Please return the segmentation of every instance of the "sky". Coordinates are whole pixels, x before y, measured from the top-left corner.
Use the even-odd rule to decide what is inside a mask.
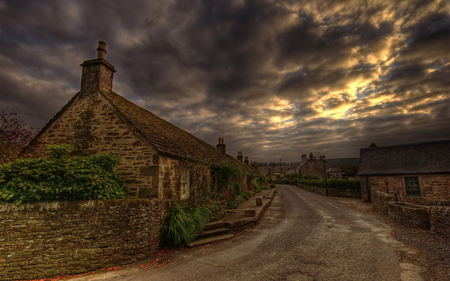
[[[263,162],[276,161],[299,162],[302,154],[324,155],[328,158],[359,157],[360,149],[374,143],[381,146],[450,139],[450,0],[385,0],[243,1],[239,0],[189,1],[156,0],[148,1],[78,0],[10,1],[0,0],[0,109],[8,108],[36,128],[41,128],[80,90],[81,62],[96,58],[98,40],[107,42],[106,58],[116,69],[113,91],[214,146],[222,136],[229,154],[236,157],[239,150],[252,161]]]

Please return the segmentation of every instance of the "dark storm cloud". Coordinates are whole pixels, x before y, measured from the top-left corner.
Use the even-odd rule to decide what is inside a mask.
[[[97,40],[107,41],[107,60],[115,66],[114,91],[213,145],[224,136],[228,152],[235,157],[240,150],[252,160],[269,161],[281,158],[296,162],[301,154],[312,152],[324,154],[328,157],[357,157],[360,148],[373,142],[386,145],[450,138],[448,130],[450,117],[449,79],[450,69],[450,21],[447,2],[439,0],[426,1],[307,1],[85,1],[0,1],[0,68],[1,108],[7,106],[27,118],[34,126],[42,127],[79,89],[82,60],[94,59]]]

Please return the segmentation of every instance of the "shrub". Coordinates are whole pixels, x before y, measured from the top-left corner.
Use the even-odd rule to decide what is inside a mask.
[[[255,177],[251,179],[250,184],[253,189],[255,192],[256,193],[260,192],[261,190],[261,185],[258,181],[256,177]]]
[[[302,179],[298,181],[299,184],[308,186],[312,186],[321,188],[325,188],[326,186],[324,185],[326,185],[325,181],[318,179],[320,180],[314,179]]]
[[[340,189],[353,189],[360,190],[361,188],[360,181],[344,180],[338,179],[328,180],[328,186],[329,188]]]
[[[179,205],[175,205],[165,217],[165,224],[162,229],[160,237],[161,245],[166,246],[171,246],[176,247],[190,243],[195,240],[195,235],[203,230],[204,226],[209,220],[210,211],[207,207],[194,208],[186,212]]]
[[[320,180],[320,177],[315,175],[305,175],[300,179],[311,180]]]
[[[291,182],[296,180],[298,178],[298,174],[296,173],[291,173],[289,174],[284,174],[283,177],[283,181]]]
[[[226,204],[223,204],[219,201],[212,201],[207,207],[210,211],[209,219],[211,220],[215,220],[225,215],[226,214],[225,205]]]
[[[270,188],[276,188],[276,185],[273,183],[271,183],[270,186]]]
[[[0,201],[14,202],[18,205],[23,202],[32,201],[67,200],[119,199],[125,197],[126,191],[119,177],[112,169],[120,162],[120,157],[110,154],[93,155],[88,157],[72,157],[68,155],[72,148],[70,145],[61,145],[59,146],[49,146],[50,154],[49,158],[23,159],[19,159],[15,161],[0,165]]]
[[[260,182],[264,184],[268,183],[267,177],[263,175],[260,175],[259,178]]]

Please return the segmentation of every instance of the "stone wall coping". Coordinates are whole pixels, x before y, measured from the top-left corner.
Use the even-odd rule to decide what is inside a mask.
[[[92,210],[103,209],[113,207],[131,207],[148,206],[158,204],[158,199],[154,198],[146,198],[144,199],[116,199],[94,200],[70,201],[49,201],[26,203],[19,205],[14,204],[16,203],[0,203],[0,213],[10,212],[33,211],[46,211],[69,210]]]

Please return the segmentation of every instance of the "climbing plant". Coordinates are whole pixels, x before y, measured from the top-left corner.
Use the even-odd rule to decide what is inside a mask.
[[[48,147],[50,156],[46,158],[24,159],[20,159],[4,164],[0,164],[0,201],[15,202],[17,205],[23,202],[36,201],[61,200],[80,200],[103,199],[124,198],[126,191],[119,177],[113,170],[116,165],[121,161],[118,156],[110,154],[93,155],[88,157],[79,157],[71,156],[70,153],[74,148],[69,145],[54,145]]]

